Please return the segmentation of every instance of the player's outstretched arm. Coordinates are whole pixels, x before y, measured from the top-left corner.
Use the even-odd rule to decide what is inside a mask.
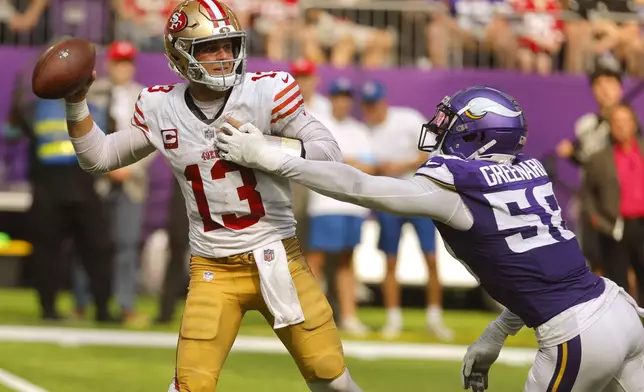
[[[465,230],[471,227],[471,215],[467,213],[460,196],[456,193],[445,189],[422,177],[406,180],[370,175],[343,163],[337,162],[307,160],[289,155],[278,149],[270,146],[265,142],[262,132],[251,125],[245,124],[241,130],[224,123],[223,132],[218,133],[216,144],[222,158],[245,166],[274,173],[299,183],[319,193],[344,201],[370,208],[387,211],[398,215],[423,216],[438,220],[460,229]]]
[[[95,71],[92,77],[82,89],[70,96],[65,98],[66,104],[66,115],[68,132],[78,157],[80,167],[89,172],[106,172],[127,166],[140,160],[152,153],[155,149],[143,132],[133,126],[128,129],[106,135],[92,119],[86,100],[86,95],[96,76]]]

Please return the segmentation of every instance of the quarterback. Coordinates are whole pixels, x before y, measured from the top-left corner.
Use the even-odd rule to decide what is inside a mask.
[[[507,336],[516,334],[523,326],[533,328],[540,347],[525,385],[527,392],[562,391],[644,391],[644,330],[640,318],[644,316],[644,309],[638,308],[633,299],[613,282],[595,275],[589,270],[573,233],[566,227],[550,181],[541,163],[522,154],[528,133],[523,112],[518,103],[505,93],[491,88],[478,86],[465,89],[443,99],[430,122],[423,126],[418,148],[431,153],[430,159],[419,167],[414,178],[410,180],[371,176],[342,163],[308,161],[282,153],[263,142],[260,131],[250,125],[241,125],[241,131],[232,124],[224,124],[216,145],[223,159],[279,175],[302,184],[320,193],[341,200],[406,216],[424,216],[434,220],[450,253],[468,267],[491,296],[506,307],[500,315],[466,351],[462,368],[463,388],[481,392],[488,387],[488,371],[498,356]]]
[[[267,139],[296,155],[315,160],[341,160],[341,152],[330,132],[305,110],[299,88],[290,74],[283,72],[246,73],[245,34],[229,6],[215,0],[187,0],[178,5],[169,17],[165,31],[165,50],[170,65],[187,83],[155,86],[142,90],[135,106],[130,128],[106,135],[95,124],[88,112],[85,96],[91,84],[66,98],[68,129],[81,166],[90,172],[105,172],[131,164],[158,150],[170,165],[183,193],[190,221],[189,236],[191,250],[189,291],[179,333],[175,376],[168,390],[186,392],[213,392],[216,388],[221,369],[237,335],[244,313],[253,310],[261,312],[293,357],[311,391],[360,391],[346,368],[342,346],[329,304],[307,265],[296,238],[289,180],[222,160],[214,146],[215,135],[228,115],[264,130]]]

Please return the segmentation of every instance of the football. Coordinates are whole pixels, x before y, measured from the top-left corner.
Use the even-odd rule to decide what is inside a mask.
[[[72,38],[57,43],[48,48],[39,58],[32,74],[32,89],[35,95],[44,99],[61,99],[82,87],[90,78],[94,69],[96,52],[93,44],[83,39]]]

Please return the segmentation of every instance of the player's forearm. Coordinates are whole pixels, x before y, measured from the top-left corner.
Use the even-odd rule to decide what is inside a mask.
[[[83,170],[90,172],[106,172],[129,165],[147,156],[155,150],[147,138],[141,131],[131,130],[125,130],[116,132],[106,136],[95,123],[89,132],[79,137],[73,138],[71,140],[79,160],[79,164]]]
[[[66,106],[66,115],[68,132],[71,138],[78,138],[87,135],[92,129],[94,125],[94,122],[90,113],[89,108],[85,99],[80,100],[82,101],[74,102],[66,101],[65,108]]]
[[[343,155],[335,139],[328,129],[320,122],[309,114],[306,122],[301,118],[294,119],[283,131],[283,136],[298,139],[302,141],[306,159],[311,160],[333,161],[340,162],[343,160]]]
[[[521,318],[507,309],[504,309],[494,322],[499,329],[506,335],[515,335],[526,325]]]
[[[443,221],[450,217],[451,211],[443,217],[440,213],[451,210],[449,205],[440,205],[434,198],[434,190],[429,190],[414,181],[368,175],[346,164],[335,162],[312,161],[294,157],[285,157],[279,174],[291,180],[299,183],[321,194],[337,199],[366,207],[390,212],[401,215],[421,215],[439,219]]]

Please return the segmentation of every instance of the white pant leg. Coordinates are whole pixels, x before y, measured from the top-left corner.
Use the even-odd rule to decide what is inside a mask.
[[[624,333],[632,337],[633,341],[632,348],[618,372],[603,392],[636,392],[644,391],[644,329],[638,316],[633,316],[633,312],[627,312],[624,308],[623,320],[625,329]]]
[[[636,369],[638,363],[632,359],[642,355],[642,338],[644,331],[640,320],[632,305],[620,294],[600,318],[589,328],[576,337],[555,347],[540,348],[528,376],[524,392],[598,392],[622,380],[636,386],[644,376],[641,365],[639,370]],[[616,389],[615,391],[640,392],[638,388],[629,386],[628,389]]]

